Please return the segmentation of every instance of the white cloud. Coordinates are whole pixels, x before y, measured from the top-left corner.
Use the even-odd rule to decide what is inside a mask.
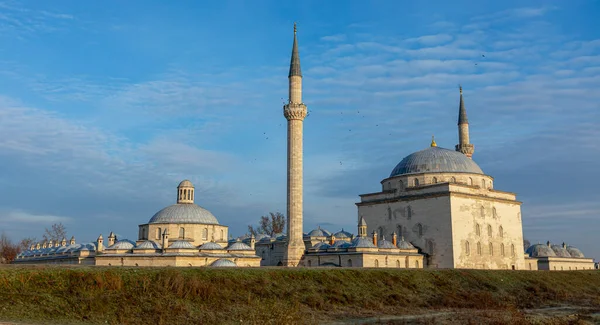
[[[10,227],[13,223],[36,224],[41,224],[48,225],[56,223],[67,223],[73,220],[69,217],[50,215],[38,214],[34,214],[23,211],[17,210],[7,211],[0,213],[0,224],[4,227]]]

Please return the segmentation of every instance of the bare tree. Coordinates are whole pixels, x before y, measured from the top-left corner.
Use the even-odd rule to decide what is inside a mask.
[[[16,257],[16,255],[21,251],[18,245],[13,244],[9,237],[3,232],[0,236],[0,263],[11,263]]]
[[[29,250],[32,244],[36,243],[37,241],[37,239],[33,237],[28,237],[24,238],[20,241],[19,246],[22,251],[25,250]]]
[[[53,224],[50,229],[46,228],[45,230],[45,234],[43,236],[44,241],[49,241],[51,240],[55,242],[67,237],[67,233],[66,228],[62,223],[57,223],[59,224]]]
[[[248,226],[248,232],[255,236],[259,234],[265,234],[271,236],[275,234],[284,232],[285,228],[286,220],[285,216],[279,212],[270,212],[268,216],[261,216],[259,226],[255,228],[251,225]]]
[[[524,250],[526,251],[531,245],[530,241],[528,239],[524,239],[523,242]]]

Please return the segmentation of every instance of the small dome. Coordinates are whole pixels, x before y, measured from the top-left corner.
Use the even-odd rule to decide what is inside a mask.
[[[343,240],[336,240],[332,246],[329,247],[334,248],[347,248],[351,246],[351,243],[347,241]]]
[[[330,245],[324,242],[320,242],[316,244],[312,247],[312,249],[321,250],[325,250],[331,247],[330,246]]]
[[[484,174],[480,167],[471,159],[460,152],[435,146],[411,154],[407,156],[394,168],[389,177],[412,174],[423,173],[461,173]]]
[[[223,248],[222,246],[214,242],[206,242],[199,247],[200,250],[222,250]]]
[[[237,266],[233,261],[225,259],[219,259],[215,261],[209,266],[214,267],[237,267]]]
[[[577,248],[573,246],[567,246],[566,250],[568,251],[571,256],[572,257],[579,258],[583,258],[585,257],[583,253]]]
[[[346,238],[351,238],[352,236],[352,234],[348,232],[347,232],[342,229],[341,231],[335,233],[334,236],[337,238],[335,239]]]
[[[56,254],[61,253],[62,253],[68,250],[68,247],[66,246],[61,246],[56,250]]]
[[[326,237],[328,236],[326,232],[322,229],[320,227],[318,228],[313,230],[308,233],[308,236],[313,237]]]
[[[176,249],[196,249],[196,247],[192,244],[189,242],[185,240],[177,240],[170,245],[169,248]]]
[[[153,223],[170,224],[176,223],[179,224],[219,224],[215,216],[209,211],[193,203],[188,203],[186,204],[174,204],[163,209],[158,212],[150,219],[148,223],[153,224]]]
[[[284,239],[286,236],[286,234],[284,233],[275,233],[270,237],[277,239]]]
[[[146,241],[140,243],[133,249],[141,249],[139,250],[146,249],[161,249],[161,245],[155,242],[150,240],[146,240]]]
[[[529,247],[526,252],[531,257],[555,257],[556,255],[552,249],[551,248],[551,247],[545,244],[536,244]]]
[[[402,238],[398,243],[398,245],[397,245],[399,249],[408,250],[416,249],[415,248],[410,242],[406,241]]]
[[[184,180],[177,186],[180,187],[194,187],[192,183],[190,183],[192,182],[188,180]]]
[[[234,243],[228,247],[227,246],[227,250],[232,251],[240,251],[253,250],[251,247],[246,244],[242,242],[238,241],[239,242]]]
[[[265,238],[271,239],[270,238],[270,236],[266,234],[258,234],[255,239],[257,241],[259,241]]]
[[[568,252],[566,248],[565,248],[561,245],[552,245],[551,248],[554,252],[557,257],[571,257],[570,253]]]
[[[397,247],[391,242],[384,239],[380,240],[379,240],[378,244],[378,248],[387,249],[396,249]]]
[[[357,248],[376,248],[376,247],[373,243],[372,239],[367,237],[356,237],[352,242],[352,246],[350,247]]]
[[[106,249],[122,250],[126,250],[133,249],[135,245],[135,243],[127,239],[123,239],[118,241],[111,246]]]

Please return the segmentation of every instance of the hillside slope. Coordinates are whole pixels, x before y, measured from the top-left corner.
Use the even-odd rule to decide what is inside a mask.
[[[180,324],[267,323],[286,324],[317,323],[333,320],[368,317],[375,315],[396,315],[435,310],[469,309],[507,311],[567,304],[600,308],[600,271],[541,272],[536,271],[435,270],[338,269],[300,269],[266,268],[256,269],[162,268],[40,267],[0,267],[0,319],[34,323],[78,324],[83,323],[114,324]]]

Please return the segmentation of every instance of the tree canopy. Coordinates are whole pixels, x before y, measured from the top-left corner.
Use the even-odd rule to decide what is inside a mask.
[[[286,218],[282,213],[278,212],[269,212],[269,215],[265,216],[261,216],[261,218],[257,227],[250,225],[248,227],[248,232],[256,237],[259,234],[265,234],[271,236],[278,233],[283,233],[285,229],[286,223]]]

